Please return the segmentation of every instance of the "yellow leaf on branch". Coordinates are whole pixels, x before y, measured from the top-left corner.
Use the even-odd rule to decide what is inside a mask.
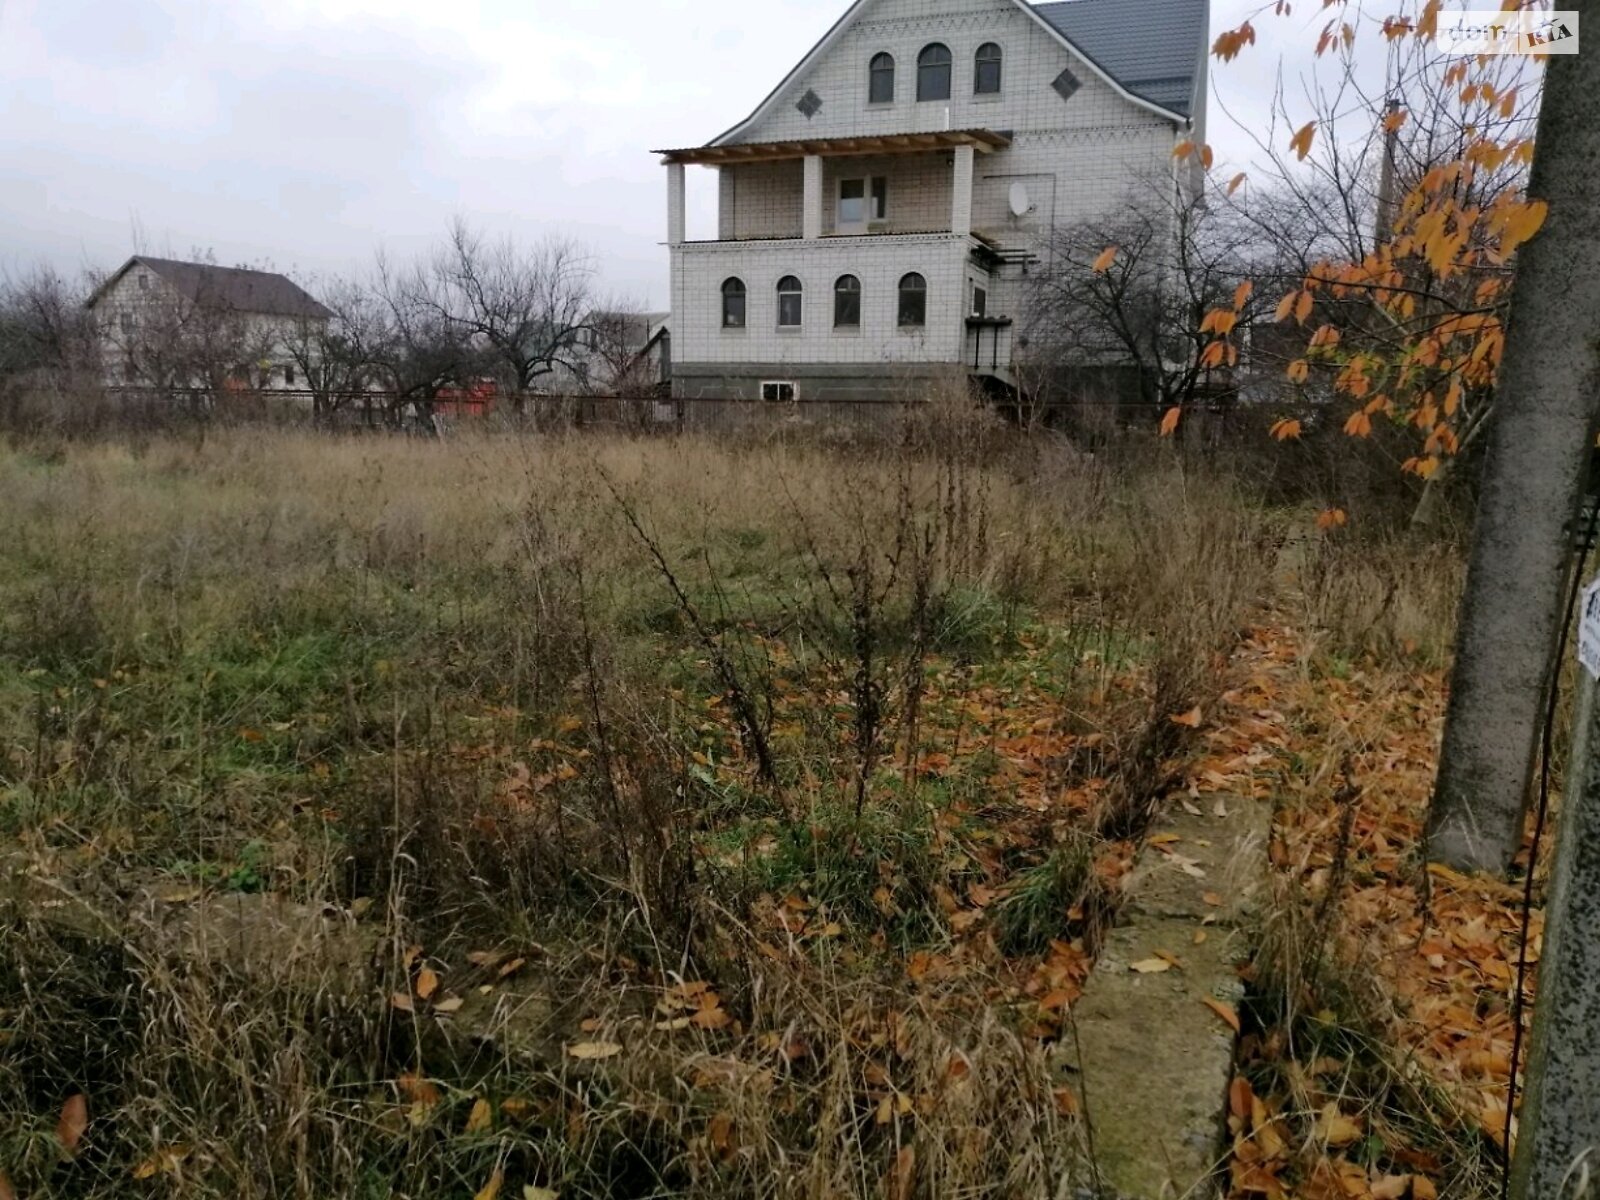
[[[1317,121],[1310,121],[1295,134],[1290,143],[1290,149],[1295,152],[1299,160],[1304,161],[1308,156],[1311,150],[1317,127]]]
[[[1213,45],[1213,53],[1224,62],[1230,61],[1237,56],[1246,45],[1254,45],[1256,41],[1256,33],[1250,22],[1247,21],[1234,30],[1226,31],[1217,38]]]
[[[1437,31],[1438,18],[1442,7],[1442,0],[1428,0],[1416,25],[1416,36],[1423,40],[1431,40],[1436,37]]]

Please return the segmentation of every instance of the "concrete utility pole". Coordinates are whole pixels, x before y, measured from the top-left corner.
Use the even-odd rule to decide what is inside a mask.
[[[1397,162],[1399,138],[1399,127],[1385,128],[1384,151],[1377,201],[1377,210],[1373,243],[1380,248],[1389,245],[1394,239],[1394,227],[1397,209]],[[1386,126],[1401,111],[1402,105],[1398,98],[1390,98],[1385,111]]]
[[[1529,195],[1550,203],[1544,232],[1521,249],[1460,627],[1440,768],[1429,823],[1429,857],[1460,869],[1504,872],[1520,844],[1526,801],[1536,756],[1568,568],[1567,525],[1576,514],[1595,428],[1596,402],[1600,395],[1600,26],[1600,0],[1562,0],[1580,13],[1582,53],[1549,58]]]
[[[1571,757],[1551,876],[1533,1030],[1513,1173],[1514,1200],[1580,1200],[1600,1194],[1600,704],[1596,703],[1596,682],[1587,668],[1581,671]],[[1592,629],[1600,620],[1600,592],[1586,598],[1585,624]]]

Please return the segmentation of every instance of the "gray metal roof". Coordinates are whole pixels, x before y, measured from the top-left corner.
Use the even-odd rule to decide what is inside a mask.
[[[201,308],[223,308],[242,313],[318,319],[330,318],[333,313],[289,279],[277,273],[136,255],[109,279],[89,301],[91,306],[103,291],[135,265],[142,265]]]
[[[1034,11],[1129,92],[1171,111],[1192,117],[1196,78],[1209,45],[1209,0],[1068,0],[1034,5]]]

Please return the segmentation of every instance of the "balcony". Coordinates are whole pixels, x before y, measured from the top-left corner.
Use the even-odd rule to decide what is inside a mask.
[[[719,241],[735,241],[936,232],[964,235],[971,233],[975,158],[1010,146],[1010,135],[987,129],[714,146],[662,152],[668,172],[668,244],[675,247],[686,242],[686,166],[695,164],[719,168]]]

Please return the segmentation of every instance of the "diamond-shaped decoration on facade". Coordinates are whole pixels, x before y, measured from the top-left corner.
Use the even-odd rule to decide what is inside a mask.
[[[1082,85],[1077,77],[1068,69],[1064,69],[1052,83],[1052,87],[1066,100],[1070,100]]]
[[[823,103],[820,97],[812,90],[808,89],[804,96],[798,102],[796,107],[808,120],[814,118],[817,113],[821,111]]]

